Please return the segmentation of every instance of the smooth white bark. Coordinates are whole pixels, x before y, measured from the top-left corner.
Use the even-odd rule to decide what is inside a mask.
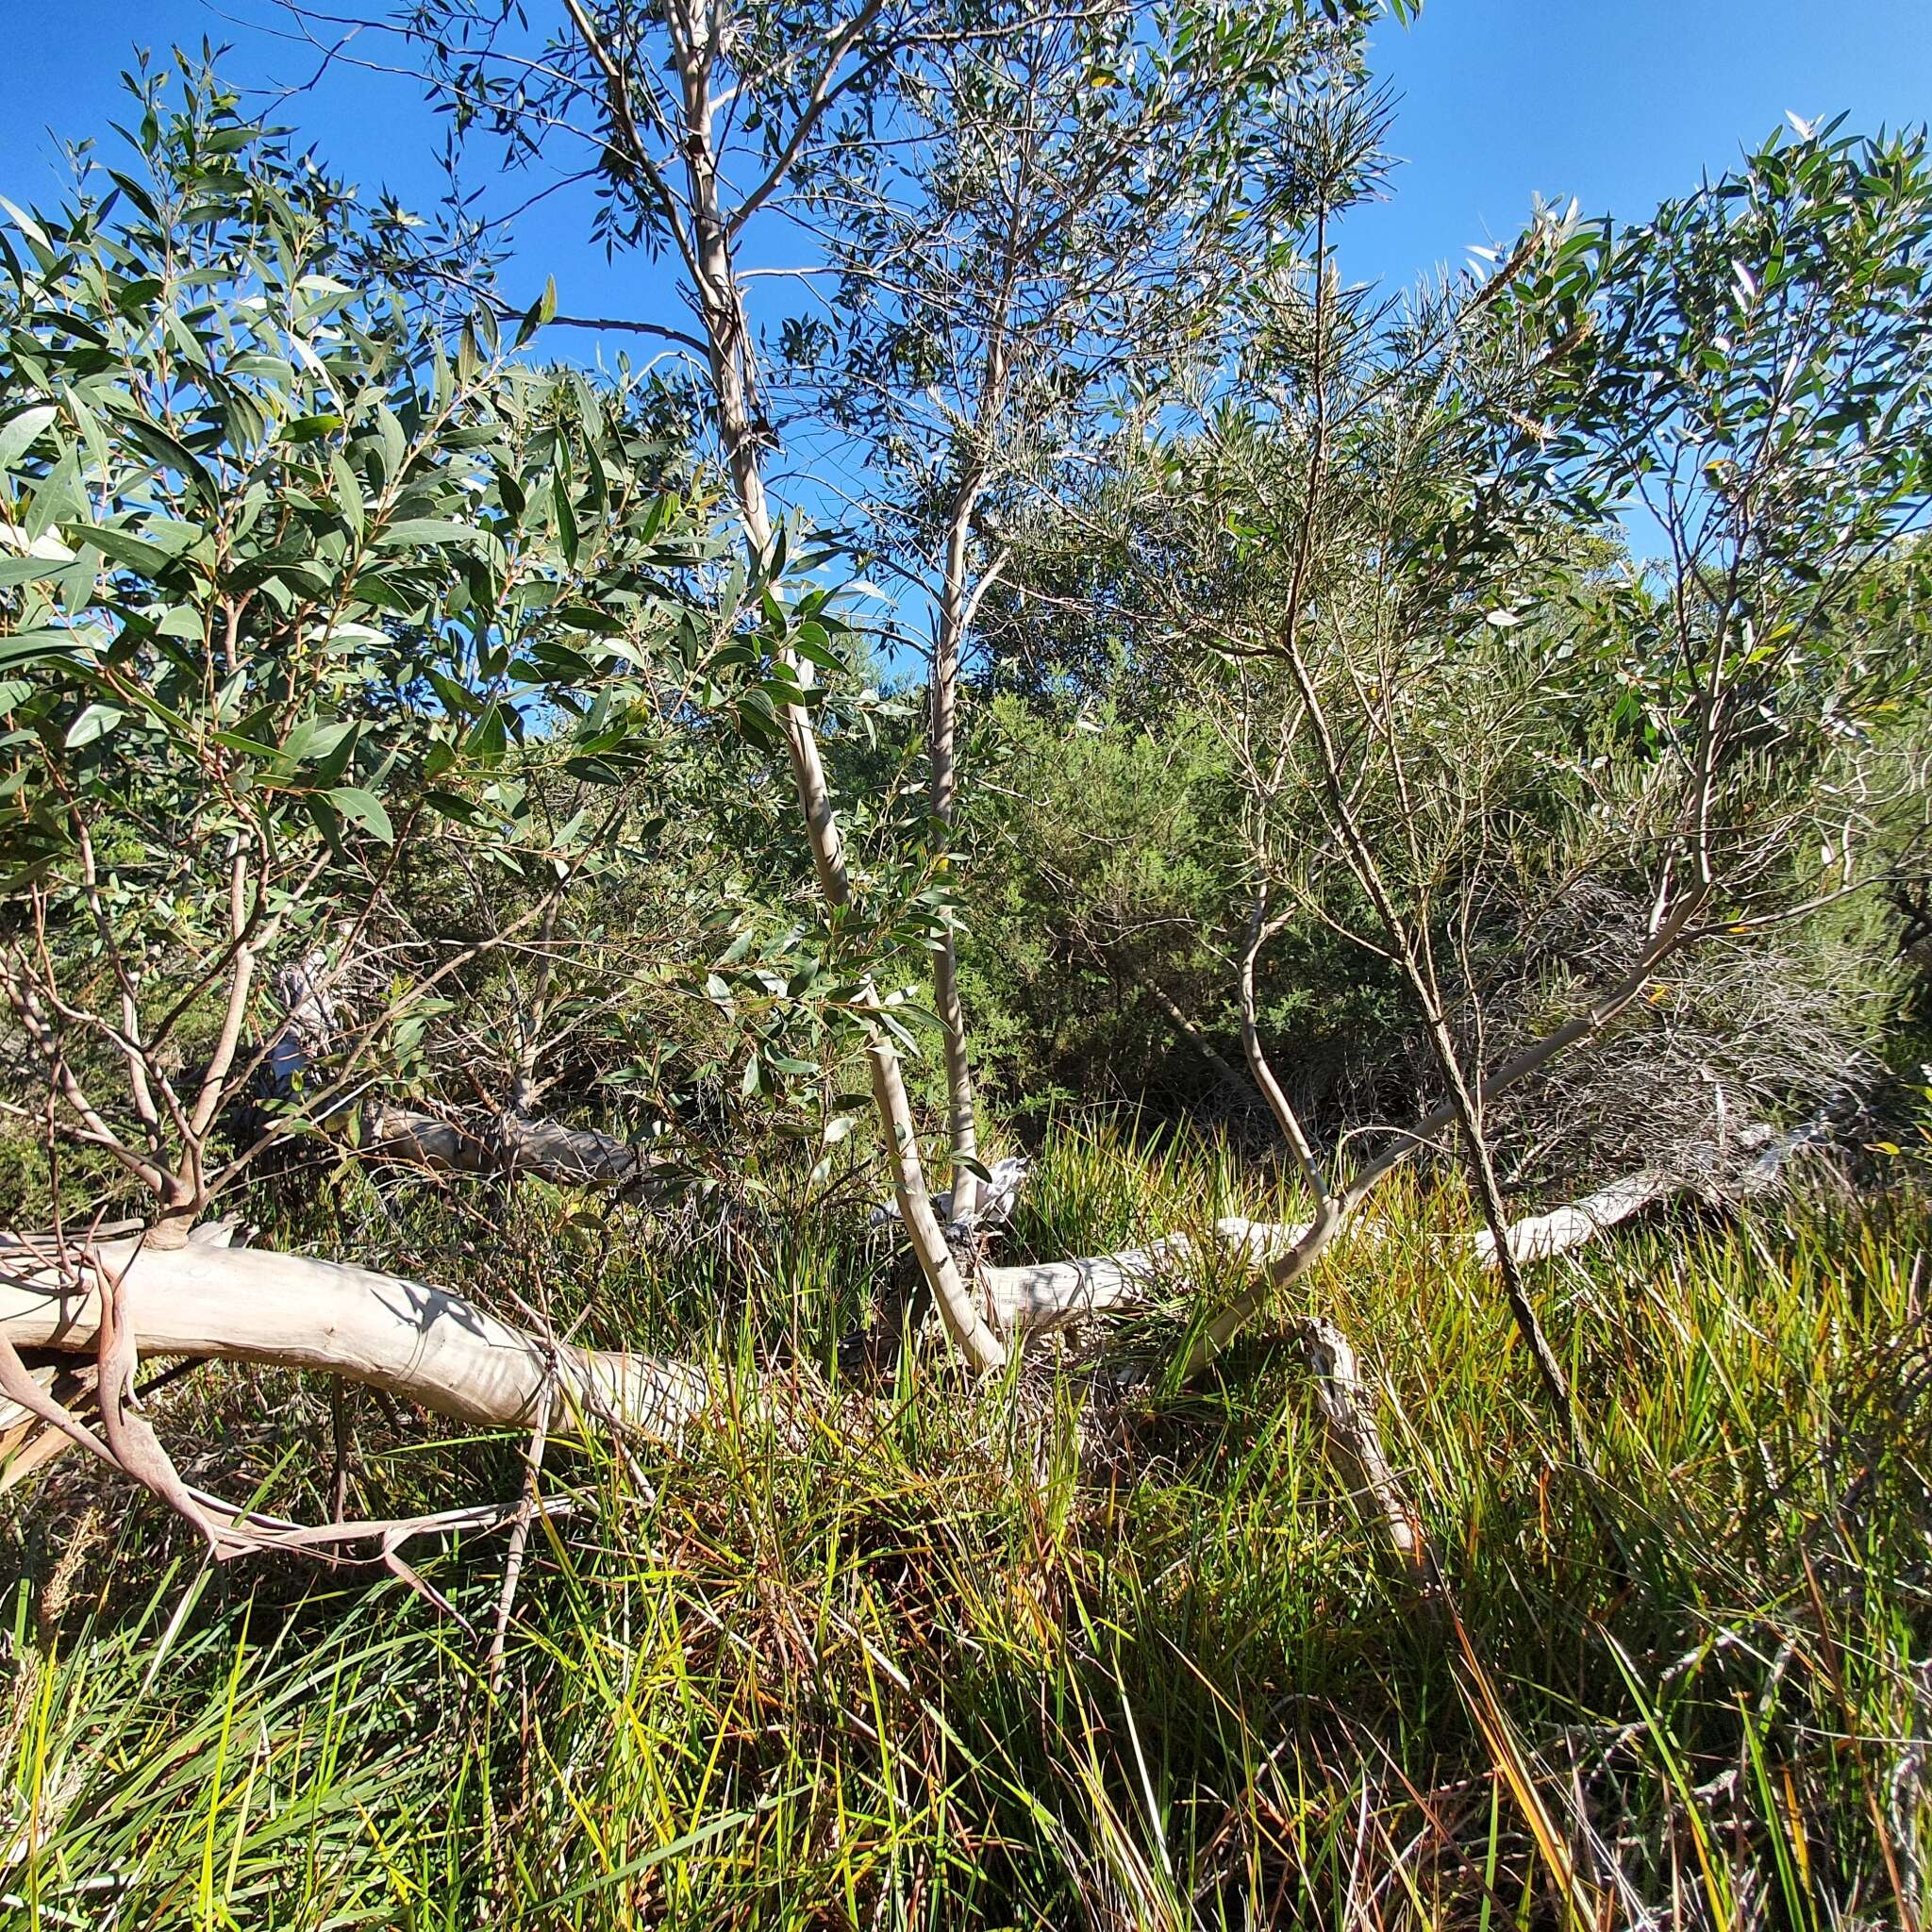
[[[99,1249],[100,1266],[125,1281],[125,1311],[144,1357],[190,1356],[341,1374],[458,1420],[496,1426],[529,1425],[548,1386],[582,1408],[649,1436],[673,1440],[713,1402],[713,1387],[701,1369],[658,1357],[549,1344],[496,1319],[451,1291],[347,1264],[196,1241],[168,1251],[119,1241]],[[23,1244],[0,1250],[0,1333],[17,1348],[40,1347],[91,1356],[99,1332],[99,1296],[92,1265],[59,1272]]]
[[[1563,1205],[1547,1213],[1518,1220],[1507,1228],[1508,1252],[1520,1266],[1544,1260],[1588,1242],[1655,1204],[1681,1191],[1682,1183],[1646,1169],[1624,1177],[1575,1202]],[[1481,1229],[1469,1238],[1477,1259],[1485,1266],[1496,1266],[1496,1241],[1491,1230]]]
[[[1148,1305],[1163,1283],[1174,1284],[1196,1255],[1196,1247],[1184,1234],[1170,1234],[1141,1249],[1057,1262],[983,1267],[978,1274],[993,1325],[1004,1332],[1040,1332],[1106,1312],[1120,1312]]]

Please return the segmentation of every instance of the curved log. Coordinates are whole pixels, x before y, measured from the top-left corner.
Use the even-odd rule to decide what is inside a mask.
[[[1117,1312],[1145,1307],[1162,1282],[1173,1283],[1197,1251],[1186,1234],[1167,1234],[1145,1248],[1058,1262],[982,1267],[977,1274],[993,1326],[1005,1332],[1040,1332],[1106,1312]]]
[[[1516,1221],[1507,1230],[1509,1254],[1519,1265],[1535,1263],[1587,1243],[1658,1202],[1685,1191],[1685,1184],[1666,1175],[1643,1169],[1574,1202],[1564,1204],[1547,1213]],[[1497,1265],[1497,1246],[1493,1234],[1484,1228],[1468,1237],[1474,1253],[1482,1266]]]
[[[105,1389],[110,1372],[131,1390],[134,1353],[320,1370],[368,1384],[457,1420],[491,1426],[528,1426],[558,1395],[599,1421],[674,1443],[716,1403],[718,1392],[702,1368],[672,1359],[549,1342],[506,1324],[448,1291],[357,1266],[232,1245],[237,1223],[204,1224],[175,1246],[136,1237],[63,1249],[52,1241],[0,1237],[0,1362],[11,1399],[0,1429],[37,1416],[165,1496],[208,1536],[217,1554],[363,1535],[369,1524],[300,1532],[187,1491],[131,1404],[103,1405],[106,1446],[53,1398],[53,1373],[23,1364],[21,1347],[98,1362]],[[978,1281],[997,1332],[1040,1331],[1085,1317],[1146,1306],[1164,1284],[1181,1284],[1200,1247],[1179,1232],[1121,1254],[1027,1266],[981,1268]],[[1425,1567],[1427,1550],[1419,1520],[1380,1442],[1374,1406],[1345,1335],[1312,1315],[1297,1324],[1331,1438],[1401,1556]],[[1645,1171],[1507,1231],[1518,1260],[1542,1259],[1590,1240],[1686,1185]],[[1307,1240],[1308,1227],[1228,1218],[1215,1224],[1215,1243],[1255,1269]],[[1787,1154],[1817,1136],[1816,1128],[1765,1141],[1735,1191],[1749,1195],[1772,1185]],[[423,1525],[381,1524],[384,1560],[410,1578],[394,1555],[394,1541]],[[8,1443],[43,1460],[59,1446],[51,1438]],[[1490,1236],[1463,1236],[1477,1257],[1494,1262]],[[1365,1220],[1350,1229],[1379,1241],[1387,1230]]]
[[[133,1238],[104,1241],[94,1251],[101,1270],[125,1283],[127,1313],[145,1354],[225,1359],[342,1374],[457,1419],[500,1426],[527,1425],[552,1375],[568,1398],[645,1433],[671,1438],[712,1402],[711,1383],[697,1366],[649,1356],[554,1345],[501,1321],[452,1291],[356,1265],[232,1245],[238,1224],[220,1221],[194,1228],[184,1246],[167,1250]],[[1113,1255],[980,1269],[980,1283],[994,1327],[1008,1333],[1046,1331],[1074,1321],[1147,1307],[1162,1288],[1183,1287],[1200,1246],[1177,1232]],[[98,1341],[99,1300],[92,1261],[58,1267],[50,1242],[0,1237],[0,1334],[16,1346],[86,1356]],[[1679,1188],[1646,1170],[1560,1208],[1516,1223],[1509,1233],[1519,1260],[1541,1260],[1598,1236]],[[1257,1267],[1304,1239],[1307,1226],[1225,1217],[1212,1230],[1223,1251]],[[1757,1191],[1802,1136],[1787,1137],[1758,1157],[1743,1191]],[[1465,1237],[1478,1259],[1489,1257],[1491,1238],[1485,1231]],[[1386,1230],[1364,1220],[1349,1232],[1379,1240]]]
[[[1171,1286],[1196,1250],[1184,1234],[1169,1234],[1141,1249],[1052,1263],[982,1267],[980,1276],[996,1326],[1038,1332],[1100,1313],[1145,1308],[1163,1283]],[[1520,1265],[1543,1261],[1593,1241],[1657,1204],[1685,1192],[1707,1196],[1710,1191],[1682,1176],[1646,1168],[1621,1178],[1572,1203],[1517,1221],[1507,1230],[1510,1252]],[[1726,1199],[1746,1200],[1774,1187],[1789,1157],[1823,1138],[1823,1124],[1814,1123],[1783,1135],[1762,1128],[1740,1141],[1754,1157],[1724,1193]],[[1284,1224],[1224,1216],[1214,1224],[1214,1241],[1223,1251],[1257,1269],[1294,1250],[1310,1233],[1310,1223]],[[1495,1267],[1495,1240],[1487,1229],[1448,1238],[1452,1243],[1466,1242],[1480,1266]],[[1376,1219],[1356,1216],[1345,1223],[1341,1238],[1379,1241],[1388,1238],[1388,1227]]]

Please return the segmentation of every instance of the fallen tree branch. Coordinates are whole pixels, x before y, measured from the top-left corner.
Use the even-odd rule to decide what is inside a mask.
[[[1421,1568],[1427,1563],[1426,1544],[1418,1513],[1389,1461],[1382,1443],[1374,1395],[1363,1379],[1353,1345],[1336,1323],[1312,1315],[1298,1323],[1300,1343],[1310,1370],[1331,1444],[1358,1476],[1360,1492],[1375,1505],[1395,1552]]]
[[[1143,1248],[1056,1262],[981,1267],[980,1278],[994,1324],[1008,1330],[1044,1331],[1100,1313],[1125,1313],[1147,1307],[1163,1287],[1172,1287],[1198,1250],[1185,1234],[1165,1234]],[[1668,1198],[1688,1194],[1707,1200],[1746,1200],[1774,1187],[1790,1156],[1824,1137],[1823,1122],[1779,1135],[1763,1126],[1740,1135],[1735,1145],[1754,1156],[1724,1190],[1661,1170],[1642,1169],[1575,1201],[1513,1223],[1507,1231],[1511,1253],[1521,1265],[1545,1260],[1591,1241]],[[1263,1222],[1225,1216],[1213,1224],[1213,1239],[1221,1250],[1262,1270],[1306,1242],[1317,1224]],[[1450,1243],[1465,1243],[1481,1266],[1495,1266],[1495,1242],[1489,1229],[1449,1237]],[[1357,1215],[1343,1222],[1342,1236],[1379,1242],[1390,1233],[1381,1221]]]
[[[613,1190],[630,1199],[659,1206],[675,1190],[676,1169],[647,1148],[591,1128],[575,1128],[512,1106],[475,1130],[425,1110],[379,1101],[366,1102],[355,1115],[339,1100],[332,1115],[325,1088],[320,1109],[334,1120],[355,1119],[359,1152],[437,1172],[472,1174],[508,1179],[523,1174],[556,1184]],[[286,1017],[267,1049],[261,1074],[274,1101],[301,1107],[306,1083],[338,1048],[342,1024],[339,1002],[329,988],[327,957],[320,949],[277,970],[273,986]]]
[[[1121,1312],[1145,1307],[1163,1283],[1172,1284],[1198,1251],[1188,1236],[1170,1233],[1143,1248],[1091,1257],[1011,1266],[983,1265],[977,1273],[992,1325],[1004,1332],[1040,1332],[1107,1312]]]
[[[192,1243],[170,1250],[138,1242],[102,1243],[97,1263],[20,1243],[0,1247],[0,1335],[13,1345],[87,1355],[97,1347],[101,1324],[101,1270],[119,1276],[127,1322],[149,1356],[192,1356],[343,1374],[456,1420],[498,1426],[531,1426],[552,1374],[563,1400],[651,1437],[672,1441],[714,1400],[710,1380],[692,1365],[645,1356],[548,1344],[498,1320],[448,1291],[359,1267],[262,1250]]]
[[[593,1129],[569,1127],[551,1119],[503,1112],[484,1133],[472,1132],[427,1112],[381,1104],[366,1109],[362,1125],[362,1152],[431,1170],[510,1178],[525,1174],[560,1185],[612,1189],[628,1198],[658,1206],[676,1185],[674,1166],[637,1145]]]
[[[541,1443],[556,1399],[610,1428],[675,1443],[719,1401],[710,1376],[691,1362],[558,1344],[511,1326],[448,1291],[352,1265],[231,1245],[237,1224],[206,1224],[175,1247],[138,1237],[71,1246],[44,1239],[0,1237],[0,1392],[26,1415],[161,1495],[225,1557],[268,1548],[308,1551],[337,1561],[342,1544],[373,1540],[393,1574],[441,1602],[396,1553],[402,1540],[447,1528],[528,1520],[530,1494],[510,1508],[308,1528],[236,1507],[183,1482],[132,1397],[136,1353],[297,1368],[339,1374],[468,1424],[534,1428]],[[1139,1249],[1071,1260],[978,1270],[978,1283],[996,1332],[1033,1332],[1147,1306],[1164,1288],[1186,1287],[1201,1244],[1176,1232]],[[1421,1564],[1426,1555],[1418,1518],[1382,1447],[1374,1403],[1348,1339],[1328,1320],[1307,1315],[1297,1325],[1331,1441],[1405,1559]],[[1507,1231],[1518,1261],[1542,1260],[1596,1237],[1686,1185],[1647,1170]],[[1254,1270],[1307,1242],[1311,1227],[1225,1217],[1213,1226],[1214,1244]],[[102,1436],[78,1420],[59,1397],[78,1380],[44,1363],[29,1370],[21,1348],[94,1363]],[[1817,1137],[1818,1128],[1770,1136],[1734,1187],[1741,1196],[1771,1187],[1789,1153]],[[1492,1239],[1485,1232],[1454,1238],[1491,1265]],[[1351,1222],[1349,1234],[1385,1239],[1377,1222]],[[507,1573],[506,1592],[513,1591],[517,1551]]]

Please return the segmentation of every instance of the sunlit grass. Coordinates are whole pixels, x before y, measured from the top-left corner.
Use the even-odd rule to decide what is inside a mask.
[[[856,1224],[790,1210],[753,1266],[717,1241],[655,1242],[629,1222],[559,1232],[557,1202],[528,1196],[457,1225],[444,1207],[353,1191],[328,1208],[346,1250],[448,1276],[530,1304],[590,1336],[704,1351],[728,1374],[762,1368],[791,1392],[775,1413],[749,1406],[683,1454],[553,1445],[546,1493],[578,1513],[537,1524],[495,1700],[481,1663],[503,1571],[501,1537],[416,1555],[475,1629],[441,1618],[380,1572],[207,1571],[174,1525],[65,1463],[17,1510],[0,1888],[10,1923],[37,1925],[1474,1926],[1557,1925],[1579,1900],[1606,1924],[1880,1927],[1921,1910],[1932,1706],[1927,1482],[1932,1400],[1918,1203],[1768,1210],[1747,1224],[1663,1221],[1543,1272],[1536,1287],[1587,1407],[1594,1473],[1572,1465],[1491,1284],[1436,1238],[1469,1220],[1456,1194],[1409,1186],[1383,1202],[1396,1239],[1348,1250],[1307,1289],[1376,1369],[1388,1438],[1429,1526],[1448,1595],[1422,1598],[1333,1471],[1298,1357],[1263,1324],[1204,1390],[1112,1395],[1083,1358],[1044,1349],[974,1394],[938,1349],[913,1347],[865,1380],[838,1374],[838,1340],[871,1309],[888,1250]],[[1007,1254],[1087,1252],[1234,1210],[1284,1217],[1293,1203],[1212,1144],[1065,1125],[1050,1136]],[[332,1435],[322,1386],[210,1372],[172,1398],[162,1426],[231,1486],[257,1479],[288,1507],[325,1512]],[[431,1431],[357,1400],[353,1493],[374,1509],[516,1494],[521,1443]]]

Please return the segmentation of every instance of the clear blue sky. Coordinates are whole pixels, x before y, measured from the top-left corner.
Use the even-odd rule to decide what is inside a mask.
[[[1548,199],[1578,197],[1585,212],[1638,219],[1707,172],[1723,173],[1790,111],[1807,119],[1847,111],[1856,129],[1919,124],[1932,117],[1932,0],[1426,0],[1420,23],[1406,30],[1386,23],[1374,35],[1374,68],[1400,95],[1391,146],[1407,163],[1396,173],[1391,201],[1357,216],[1348,234],[1353,275],[1408,278],[1476,243],[1514,238],[1537,192]]]
[[[1723,172],[1790,111],[1811,118],[1846,110],[1857,127],[1921,122],[1932,114],[1932,0],[1428,0],[1416,26],[1383,24],[1374,37],[1374,67],[1398,96],[1391,146],[1402,159],[1388,202],[1352,214],[1341,241],[1349,276],[1404,281],[1464,258],[1469,246],[1514,237],[1537,194],[1635,220],[1707,172]],[[288,40],[289,18],[269,0],[0,0],[0,41],[9,51],[8,106],[0,120],[0,192],[19,202],[56,198],[63,177],[56,137],[95,134],[111,146],[108,120],[125,116],[116,78],[137,40],[162,55],[170,42],[231,42],[224,71],[250,93],[308,79],[318,65],[317,50]],[[441,192],[432,158],[441,126],[408,76],[343,63],[282,112],[338,174],[421,207]],[[608,265],[584,241],[588,205],[580,192],[554,196],[521,220],[508,292],[530,299],[553,274],[564,311],[679,321],[668,267],[637,255]],[[398,42],[365,33],[354,52],[375,64],[408,59]],[[825,476],[837,472],[837,452],[793,449],[792,460]],[[545,349],[589,359],[595,339],[559,332]]]
[[[1401,96],[1391,143],[1403,159],[1389,204],[1358,213],[1346,236],[1352,275],[1407,279],[1479,242],[1514,235],[1536,192],[1634,219],[1707,170],[1722,171],[1790,109],[1807,117],[1848,110],[1855,125],[1916,123],[1932,115],[1932,0],[1428,0],[1414,28],[1384,24],[1374,35],[1374,66]],[[60,178],[54,135],[101,134],[120,113],[116,76],[136,41],[157,49],[210,37],[234,42],[225,69],[245,89],[307,77],[316,56],[260,31],[287,19],[263,0],[0,0],[0,41],[8,49],[7,107],[0,118],[0,192],[18,201],[51,197]],[[427,160],[440,128],[407,78],[342,69],[288,113],[340,174],[419,202],[434,196],[440,179]],[[663,314],[663,272],[638,258],[609,269],[582,242],[582,205],[559,196],[523,224],[521,254],[533,283],[554,271],[565,308]],[[360,44],[376,59],[400,57],[365,38]]]

